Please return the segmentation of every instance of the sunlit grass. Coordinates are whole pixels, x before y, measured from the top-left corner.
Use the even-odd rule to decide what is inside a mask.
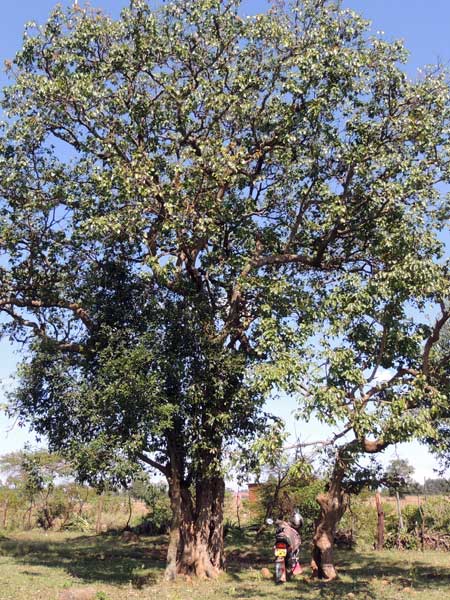
[[[277,597],[290,600],[341,600],[345,599],[368,600],[396,600],[406,598],[421,600],[444,600],[450,597],[450,556],[444,553],[432,552],[341,552],[337,555],[340,575],[339,581],[327,584],[311,581],[306,574],[280,588],[271,580],[265,579],[260,572],[263,567],[272,568],[270,543],[266,540],[255,546],[253,540],[243,535],[230,536],[228,571],[216,581],[183,580],[170,585],[163,581],[165,537],[144,537],[137,543],[124,543],[117,535],[90,536],[71,533],[46,533],[35,531],[0,537],[0,600],[23,600],[28,599],[56,600],[60,592],[66,588],[87,586],[103,593],[103,597],[112,600],[126,599],[191,600],[196,598],[209,600],[270,599]],[[303,563],[307,562],[308,556],[304,552]]]

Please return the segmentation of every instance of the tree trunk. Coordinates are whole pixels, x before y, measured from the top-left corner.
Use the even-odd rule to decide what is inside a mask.
[[[133,508],[132,503],[131,494],[132,493],[128,492],[128,516],[126,524],[124,529],[127,530],[129,530],[132,516],[132,510]]]
[[[398,527],[401,532],[404,528],[404,525],[402,513],[401,508],[399,493],[400,492],[396,491],[396,502],[398,518],[398,523],[399,523]]]
[[[101,523],[103,508],[104,501],[104,497],[103,492],[99,497],[97,509],[96,526],[96,534],[100,534],[102,530],[102,523]]]
[[[52,489],[49,485],[49,487],[46,492],[46,493],[42,507],[42,509],[45,519],[46,522],[44,528],[47,529],[51,529],[53,525],[53,518],[49,507],[48,500]]]
[[[204,578],[215,578],[225,566],[223,543],[223,504],[225,487],[223,477],[212,477],[199,480],[197,484],[194,499],[191,490],[183,481],[176,469],[172,469],[171,475],[169,479],[169,493],[172,511],[172,519],[167,556],[166,579],[173,580],[179,575],[186,575]]]
[[[420,518],[420,533],[421,547],[421,551],[424,552],[425,548],[425,540],[424,519],[424,514],[421,502],[420,496],[418,496],[418,502]]]
[[[223,477],[218,476],[207,479],[203,484],[203,495],[206,491],[206,496],[203,500],[203,505],[207,507],[206,518],[204,524],[204,531],[207,535],[208,554],[212,564],[217,571],[221,571],[225,569],[224,539],[223,516],[225,489],[225,483]]]
[[[44,529],[51,529],[53,525],[53,519],[49,510],[48,506],[44,506],[42,510],[45,518],[45,524]]]
[[[336,528],[346,509],[348,504],[348,498],[342,487],[342,483],[345,473],[345,468],[342,462],[338,459],[332,474],[327,492],[318,495],[316,499],[320,506],[321,510],[320,515],[315,525],[315,533],[313,539],[313,548],[311,565],[314,577],[325,580],[333,580],[338,576],[335,568],[333,552],[334,548],[334,539]]]
[[[6,529],[7,525],[7,517],[9,505],[9,499],[7,498],[4,503],[3,507],[2,526],[3,529]]]
[[[32,528],[31,517],[32,519],[32,512],[34,504],[32,501],[24,515],[23,519],[24,527],[25,528],[29,530]],[[28,519],[27,521],[27,525],[25,525],[25,520]]]
[[[383,549],[384,545],[384,513],[381,498],[381,494],[377,491],[375,498],[378,518],[377,525],[377,538],[376,549],[379,551]]]
[[[165,576],[166,580],[174,580],[178,572],[178,557],[181,540],[181,529],[183,521],[183,509],[187,510],[181,497],[182,493],[181,476],[176,468],[172,468],[171,476],[168,481],[169,485],[169,492],[172,514],[171,526],[169,536],[169,542],[167,554],[167,562]]]

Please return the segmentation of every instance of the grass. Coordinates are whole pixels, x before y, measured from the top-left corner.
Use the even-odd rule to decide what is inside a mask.
[[[66,588],[87,586],[95,589],[104,600],[146,599],[173,600],[267,600],[277,597],[289,600],[413,600],[450,600],[450,563],[448,554],[435,552],[359,552],[343,551],[337,554],[340,577],[338,581],[326,584],[310,580],[306,574],[279,589],[272,580],[263,579],[261,567],[273,567],[269,540],[255,549],[248,536],[237,534],[230,536],[228,547],[228,571],[216,581],[183,580],[172,584],[163,581],[165,541],[163,537],[142,537],[138,543],[125,544],[118,536],[109,535],[91,536],[72,533],[44,533],[39,531],[0,536],[0,600],[57,600],[59,593]],[[309,560],[306,552],[302,558],[304,564]]]

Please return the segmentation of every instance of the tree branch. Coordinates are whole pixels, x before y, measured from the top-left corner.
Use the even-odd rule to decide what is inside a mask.
[[[65,309],[71,311],[76,317],[80,319],[87,329],[91,329],[94,324],[90,318],[86,310],[76,303],[59,301],[55,302],[46,302],[41,300],[25,299],[21,299],[15,296],[10,296],[0,300],[0,310],[10,306],[15,306],[19,308],[56,308]]]
[[[435,324],[431,334],[427,340],[425,344],[422,363],[422,370],[423,374],[427,377],[429,376],[430,368],[429,362],[430,354],[434,344],[438,342],[439,340],[442,329],[449,319],[450,317],[450,311],[447,310],[443,304],[441,306],[442,310],[442,314],[441,318],[437,320]]]
[[[141,453],[137,455],[140,460],[153,468],[157,469],[167,477],[169,476],[169,470],[167,466],[162,465],[156,461],[150,458],[146,455],[143,453]]]
[[[0,312],[4,312],[10,316],[15,322],[24,327],[31,329],[36,336],[53,344],[62,352],[68,352],[72,353],[83,354],[86,350],[84,345],[74,342],[62,342],[47,335],[45,327],[35,322],[24,318],[16,313],[11,309],[4,307],[0,308]]]

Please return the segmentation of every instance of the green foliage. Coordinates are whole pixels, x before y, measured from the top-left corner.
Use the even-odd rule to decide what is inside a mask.
[[[424,481],[422,494],[426,494],[428,495],[450,493],[450,480],[445,478],[429,478]]]
[[[10,410],[78,464],[80,476],[101,488],[108,481],[127,485],[145,464],[166,474],[175,468],[186,489],[223,474],[223,453],[231,447],[250,445],[267,424],[263,401],[277,389],[302,394],[304,418],[314,411],[321,421],[354,433],[356,442],[347,449],[359,453],[368,438],[380,440],[381,446],[433,433],[433,414],[443,398],[439,387],[430,387],[423,352],[436,337],[423,316],[447,294],[448,283],[437,232],[449,208],[440,190],[449,179],[450,98],[445,73],[431,70],[414,82],[400,69],[407,56],[402,44],[370,36],[364,19],[328,0],[276,3],[271,10],[244,20],[237,0],[164,1],[156,10],[142,0],[130,4],[116,21],[92,9],[56,7],[43,27],[30,26],[10,70],[12,81],[1,102],[8,117],[0,136],[0,310],[6,318],[2,333],[25,344],[30,352],[20,368],[20,385],[11,398]],[[381,384],[377,378],[382,368],[394,370],[397,377]]]
[[[318,478],[316,481],[312,481],[307,485],[297,490],[296,494],[294,494],[293,499],[301,514],[304,519],[303,538],[311,538],[313,534],[316,521],[319,515],[320,510],[316,499],[318,494],[324,491],[324,482]]]
[[[373,548],[377,532],[377,512],[375,506],[370,500],[373,495],[373,491],[363,490],[359,495],[351,496],[348,510],[344,514],[339,524],[339,529],[352,532],[358,548],[363,549],[369,549]],[[389,530],[391,526],[396,527],[398,522],[393,508],[390,504],[384,503],[383,508],[385,515],[386,528]]]
[[[27,450],[0,456],[0,468],[6,476],[6,484],[0,487],[0,527],[4,526],[7,530],[21,530],[25,528],[41,527],[47,529],[90,532],[95,529],[99,509],[102,509],[101,522],[106,529],[116,529],[124,526],[128,519],[129,507],[127,497],[123,492],[111,491],[100,497],[95,489],[79,485],[71,478],[64,482],[73,471],[72,467],[59,456],[42,450],[32,451]]]
[[[72,467],[58,455],[42,450],[31,451],[28,447],[25,450],[4,455],[0,457],[0,471],[6,475],[6,482],[4,498],[5,515],[10,517],[4,519],[12,527],[17,526],[17,511],[25,506],[28,513],[28,526],[31,527],[33,507],[36,509],[34,517],[37,524],[47,529],[51,527],[55,518],[59,518],[69,510],[70,502],[69,498],[55,487],[56,478],[67,476],[73,471]],[[11,512],[15,514],[11,520]]]
[[[46,501],[45,506],[38,506],[35,517],[37,526],[46,529],[52,527],[54,520],[66,517],[72,508],[61,494],[54,495]]]
[[[28,478],[30,481],[29,486],[41,489],[44,484],[51,482],[57,477],[67,477],[73,475],[73,467],[58,454],[49,452],[43,449],[39,449],[33,450],[25,446],[24,450],[9,453],[0,456],[0,470],[6,477],[6,483],[17,486],[21,484],[25,485]]]
[[[400,497],[404,496],[413,485],[412,476],[414,472],[414,467],[410,464],[408,460],[399,458],[391,460],[385,471],[386,480],[385,485],[387,486],[389,494],[393,495],[397,492]]]
[[[408,504],[402,508],[402,515],[405,528],[408,532],[416,532],[417,534],[417,529],[422,525],[423,519],[422,504],[420,508],[418,505]]]
[[[386,529],[388,534],[386,538],[386,547],[389,548],[401,547],[407,549],[415,549],[420,548],[422,527],[425,535],[450,535],[450,507],[448,499],[442,496],[432,496],[434,497],[421,498],[420,503],[408,504],[402,507],[402,515],[405,529],[398,533],[398,521],[394,516],[386,521]]]
[[[441,463],[443,472],[450,466],[450,413],[449,409],[450,381],[449,359],[450,353],[450,328],[447,321],[442,328],[437,342],[431,354],[431,374],[434,385],[442,387],[444,391],[443,397],[441,402],[435,409],[435,414],[436,426],[435,430],[425,437],[425,441]],[[441,487],[440,492],[448,491],[448,485],[445,490]],[[448,307],[448,299],[447,297],[444,304]],[[436,492],[429,490],[430,494]],[[428,486],[428,479],[425,484]]]
[[[52,486],[54,482],[50,479],[45,477],[40,467],[41,467],[39,459],[35,456],[24,454],[21,466],[23,473],[23,494],[29,501],[33,501],[36,496],[45,490],[46,486]]]
[[[142,517],[136,527],[140,532],[153,535],[167,532],[171,522],[171,511],[168,493],[167,486],[159,483],[153,483],[148,480],[143,479],[133,482],[132,493],[133,497],[144,501],[149,509],[149,513]]]
[[[450,503],[447,497],[429,497],[421,505],[421,510],[422,520],[418,514],[417,522],[419,523],[423,520],[425,526],[428,530],[443,533],[450,534]]]
[[[304,520],[302,537],[311,537],[314,530],[314,524],[320,512],[320,508],[316,500],[317,495],[324,490],[325,482],[315,477],[310,468],[305,468],[302,464],[295,463],[282,472],[282,477],[272,474],[266,483],[262,484],[260,493],[261,513],[260,520],[265,517],[269,517],[290,520],[294,512],[298,509]]]
[[[390,549],[400,548],[407,550],[416,550],[420,548],[420,540],[416,533],[410,533],[404,530],[396,532],[392,531],[386,536],[385,541],[385,548]]]
[[[71,517],[65,522],[63,523],[62,528],[63,531],[73,531],[86,533],[87,532],[92,531],[93,527],[89,520],[85,517],[76,514]]]
[[[0,505],[1,517],[0,528],[7,530],[12,530],[21,526],[22,526],[22,516],[19,509],[23,508],[23,497],[19,489],[12,488],[1,484],[0,489]]]
[[[242,445],[233,451],[230,462],[230,467],[236,471],[239,483],[243,483],[247,480],[249,473],[255,476],[258,481],[265,472],[276,473],[278,477],[282,471],[289,472],[289,476],[293,476],[295,466],[290,464],[284,448],[284,445],[288,437],[284,422],[279,419],[274,419],[272,423],[267,425],[265,429],[252,444]],[[298,466],[300,469],[300,462]]]

